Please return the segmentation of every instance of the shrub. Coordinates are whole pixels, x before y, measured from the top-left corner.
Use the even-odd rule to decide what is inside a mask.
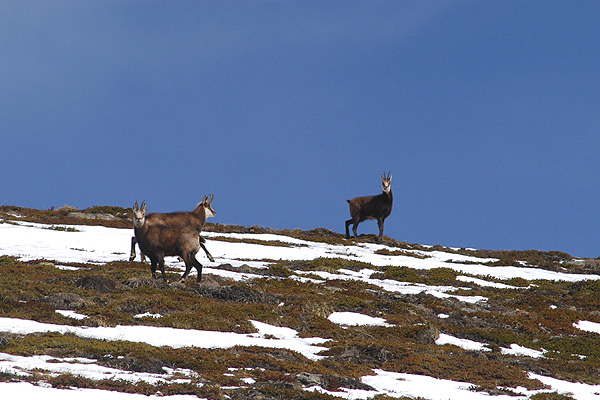
[[[418,274],[416,270],[412,268],[401,266],[402,267],[390,266],[382,267],[383,272],[374,274],[373,273],[372,278],[381,279],[391,279],[400,281],[407,282],[423,283],[424,281]]]
[[[436,268],[429,271],[428,281],[427,283],[433,284],[446,285],[450,285],[456,282],[457,272],[451,269],[447,268]]]

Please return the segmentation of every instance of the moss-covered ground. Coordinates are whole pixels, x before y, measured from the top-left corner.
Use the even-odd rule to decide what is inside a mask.
[[[456,280],[456,273],[448,268],[417,270],[406,267],[381,267],[339,259],[318,259],[311,261],[282,261],[259,271],[261,278],[239,282],[206,273],[198,287],[192,282],[167,284],[150,278],[148,265],[136,262],[117,262],[104,265],[73,264],[74,270],[56,268],[51,260],[22,261],[0,255],[0,316],[57,324],[90,326],[147,325],[241,333],[255,332],[250,320],[292,328],[302,337],[328,337],[323,359],[315,362],[289,350],[237,346],[231,349],[161,348],[141,343],[84,339],[70,334],[42,333],[24,335],[0,333],[0,352],[23,356],[44,355],[60,358],[83,357],[97,360],[98,364],[126,370],[161,373],[163,367],[189,369],[199,374],[195,382],[151,384],[109,380],[91,380],[71,374],[52,375],[41,372],[25,378],[2,372],[1,381],[22,380],[45,381],[56,387],[87,387],[150,394],[193,394],[205,398],[276,399],[332,398],[328,395],[302,390],[310,383],[318,382],[324,389],[365,388],[360,379],[377,369],[418,374],[473,383],[477,389],[497,393],[501,386],[506,393],[519,386],[534,390],[544,387],[539,381],[528,378],[531,372],[571,381],[600,384],[600,335],[576,329],[573,324],[581,320],[600,322],[600,281],[564,282],[515,280],[503,282],[519,288],[513,289],[486,288]],[[442,299],[425,294],[403,296],[357,280],[295,280],[295,271],[336,271],[342,268],[359,270],[366,267],[378,271],[374,278],[470,288],[469,294],[487,297],[488,301],[468,304],[453,298]],[[131,227],[130,210],[113,207],[97,207],[80,211],[69,208],[44,211],[0,206],[0,217],[6,224],[15,219],[52,224],[97,224],[125,228]],[[565,253],[452,250],[436,246],[433,250],[453,251],[476,256],[502,259],[503,264],[526,265],[553,270],[598,273],[598,260],[574,260]],[[337,311],[350,311],[383,318],[392,326],[341,327],[326,317]],[[440,332],[488,344],[490,351],[468,351],[455,346],[434,344]],[[311,231],[288,230],[280,233],[302,239],[333,243],[349,243],[339,234],[322,229]],[[505,355],[501,350],[513,344],[546,352],[543,358]],[[386,244],[398,249],[388,255],[407,255],[406,249],[425,254],[430,248],[386,238]],[[267,228],[208,225],[206,229],[218,232],[275,232]],[[89,316],[82,320],[67,318],[55,310],[70,309]],[[133,318],[142,313],[161,314],[163,318]],[[571,398],[563,395],[538,395],[534,398]],[[108,215],[113,217],[80,217],[77,213]],[[375,237],[366,235],[359,240],[374,241]],[[179,272],[171,271],[169,276],[173,281]],[[269,241],[263,245],[286,245]],[[242,379],[254,378],[252,385]]]

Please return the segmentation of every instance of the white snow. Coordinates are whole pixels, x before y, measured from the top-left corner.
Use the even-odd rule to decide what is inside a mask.
[[[446,334],[441,333],[435,343],[439,345],[451,344],[457,346],[466,350],[483,351],[491,351],[490,347],[486,347],[486,344],[466,339],[462,339]]]
[[[455,278],[459,281],[473,283],[479,286],[486,287],[491,287],[501,289],[527,289],[514,286],[501,283],[488,281],[481,279],[472,277],[462,276],[458,276]]]
[[[340,325],[351,326],[381,326],[390,327],[395,325],[388,324],[384,318],[377,317],[373,317],[366,315],[358,313],[350,312],[334,312],[327,318],[332,322]]]
[[[491,351],[491,348],[487,344],[466,339],[461,339],[447,334],[441,333],[435,343],[439,345],[451,344],[467,350],[476,351]],[[534,350],[517,344],[511,344],[509,348],[500,348],[501,353],[504,354],[516,356],[525,356],[535,358],[543,357],[545,351]]]
[[[545,350],[541,351],[532,349],[522,346],[515,344],[511,344],[510,348],[501,348],[501,353],[510,355],[519,356],[525,356],[534,358],[538,358],[543,357],[546,352]]]
[[[183,376],[194,377],[198,377],[198,374],[189,370],[171,370],[169,374],[155,374],[126,371],[102,366],[95,364],[96,360],[83,359],[79,358],[75,359],[60,359],[48,356],[32,356],[26,357],[0,353],[0,370],[6,373],[10,373],[20,376],[30,376],[40,371],[45,371],[53,375],[68,373],[90,379],[97,380],[105,379],[124,380],[134,382],[144,381],[153,384],[162,382],[166,382],[173,378],[176,372],[179,380]],[[187,379],[188,382],[192,380]]]
[[[474,303],[488,300],[483,296],[474,296],[454,295],[447,293],[458,290],[458,287],[448,286],[432,286],[419,283],[404,282],[388,279],[373,279],[369,277],[377,271],[369,269],[364,269],[358,272],[340,268],[336,274],[324,271],[296,271],[297,274],[304,275],[310,274],[318,276],[325,280],[359,280],[373,285],[378,286],[387,291],[405,294],[414,294],[425,293],[440,298],[455,298],[461,301],[469,303]],[[469,288],[464,289],[469,290]]]
[[[205,272],[237,280],[252,280],[263,276],[220,269],[221,264],[231,264],[234,268],[246,264],[256,268],[267,267],[272,260],[310,260],[321,257],[336,258],[369,263],[374,266],[402,266],[419,269],[450,268],[460,273],[478,277],[458,275],[457,280],[483,286],[514,290],[522,288],[485,280],[491,278],[506,280],[517,277],[529,280],[561,280],[571,282],[600,279],[600,276],[548,271],[535,267],[487,266],[482,264],[493,260],[441,252],[405,251],[427,256],[419,258],[402,255],[390,256],[376,254],[376,250],[392,248],[377,244],[334,245],[305,241],[280,235],[264,234],[227,234],[206,232],[208,246],[217,262],[211,263],[202,254],[198,256]],[[233,346],[259,346],[267,348],[283,348],[295,351],[312,360],[320,360],[327,338],[300,338],[297,331],[290,328],[273,326],[259,321],[251,321],[258,333],[244,334],[145,326],[79,327],[0,317],[0,332],[23,334],[38,332],[58,332],[102,340],[143,342],[156,346],[218,348],[229,348]],[[0,255],[16,256],[25,261],[42,259],[54,261],[59,269],[74,269],[61,263],[94,263],[99,265],[128,259],[132,230],[90,226],[75,226],[75,231],[55,230],[52,226],[19,221],[15,223],[0,223]],[[375,370],[373,375],[362,376],[362,381],[376,390],[341,389],[337,392],[327,392],[320,387],[305,388],[349,399],[367,399],[379,394],[395,397],[407,396],[431,399],[475,400],[491,398],[487,393],[471,391],[472,384],[438,379],[426,376]],[[23,357],[0,353],[0,371],[20,376],[42,371],[48,374],[70,373],[92,379],[111,378],[132,381],[159,382],[177,379],[190,380],[197,377],[196,372],[183,370],[165,370],[164,374],[138,373],[100,366],[95,359],[59,359],[46,356]],[[295,279],[318,282],[333,279],[362,281],[388,291],[410,294],[427,293],[440,298],[452,297],[467,303],[486,301],[485,297],[465,295],[467,288],[458,296],[456,286],[435,286],[373,278],[374,269],[351,270],[341,269],[334,273],[321,271],[296,271]],[[33,397],[67,400],[84,397],[89,400],[99,399],[132,400],[160,397],[171,399],[196,399],[196,396],[150,396],[85,389],[64,390],[21,382],[17,383],[0,383],[2,398]],[[541,392],[571,393],[576,400],[596,399],[600,390],[598,386],[566,382],[530,373],[531,379],[538,379],[551,387],[542,391],[513,390],[518,396],[494,395],[497,400],[521,400]],[[333,322],[344,326],[365,325],[392,326],[384,319],[361,314],[334,312],[328,318]],[[473,351],[490,351],[485,343],[457,338],[441,333],[436,344],[451,344]],[[227,242],[209,239],[219,237],[287,242],[293,247],[280,247],[256,244]],[[508,348],[500,348],[503,354],[518,356],[543,357],[544,352],[513,344]],[[580,321],[573,325],[581,330],[600,333],[600,323]],[[71,310],[56,310],[67,317],[79,319],[87,317]],[[184,268],[174,257],[166,261],[170,267]],[[161,318],[159,314],[144,313],[135,318]],[[243,383],[250,385],[256,382],[251,378],[242,378]],[[447,318],[448,314],[439,314],[438,318]]]
[[[70,310],[56,310],[56,313],[58,313],[66,317],[71,318],[78,320],[81,320],[87,318],[87,316],[82,314],[80,314]]]
[[[573,326],[581,330],[600,334],[600,323],[597,323],[589,321],[580,321],[578,322],[573,324]]]
[[[203,232],[209,243],[210,252],[216,259],[215,263],[211,263],[201,254],[199,261],[205,266],[216,267],[224,263],[229,263],[235,267],[244,264],[252,266],[267,266],[269,262],[259,260],[311,260],[317,258],[341,258],[349,260],[366,262],[376,266],[403,266],[419,269],[449,268],[461,273],[483,277],[487,276],[504,280],[518,277],[530,280],[542,279],[547,280],[561,280],[573,282],[583,280],[600,279],[599,275],[588,275],[549,271],[538,268],[506,266],[486,266],[481,263],[498,260],[473,257],[439,251],[425,252],[429,257],[424,259],[401,255],[391,257],[374,253],[381,249],[394,250],[386,246],[377,244],[359,243],[351,245],[339,245],[311,242],[274,234],[246,234]],[[120,229],[97,226],[74,226],[77,232],[69,232],[50,229],[49,225],[39,224],[19,221],[14,223],[0,223],[0,254],[19,257],[25,261],[43,258],[60,262],[83,262],[102,263],[127,260],[129,253],[132,233],[132,229]],[[270,241],[279,241],[298,246],[286,247],[210,240],[211,237],[224,237]],[[174,265],[181,265],[175,261],[170,261]],[[422,253],[417,251],[406,250],[407,252]]]
[[[137,314],[133,317],[138,319],[147,317],[152,318],[162,318],[162,315],[160,314],[154,314],[147,312],[146,313],[138,314]]]
[[[323,358],[317,354],[326,348],[315,345],[329,341],[329,339],[319,338],[299,338],[296,331],[289,328],[276,327],[256,321],[251,321],[259,333],[241,334],[230,332],[202,331],[138,325],[134,326],[98,327],[76,327],[67,325],[47,324],[34,321],[10,318],[0,318],[0,332],[7,332],[19,334],[39,333],[48,332],[69,333],[84,338],[103,340],[141,342],[156,346],[169,346],[174,348],[189,347],[212,348],[228,348],[236,346],[257,346],[269,348],[284,348],[299,352],[308,358],[315,360]],[[266,335],[275,336],[276,339],[265,338]]]
[[[546,390],[546,392],[553,392],[555,391],[561,394],[569,395],[578,400],[596,400],[600,398],[600,385],[593,385],[575,382],[570,382],[536,374],[530,373],[529,376],[532,379],[538,379],[543,383],[551,387],[551,390]]]

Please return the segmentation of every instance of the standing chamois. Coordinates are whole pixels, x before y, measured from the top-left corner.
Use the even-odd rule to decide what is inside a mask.
[[[379,242],[383,240],[384,220],[391,213],[393,202],[393,197],[391,187],[391,182],[392,176],[390,171],[386,177],[385,171],[381,176],[382,182],[382,193],[378,195],[372,196],[357,197],[351,200],[346,200],[349,204],[350,213],[352,218],[345,222],[346,230],[346,238],[350,239],[349,226],[353,224],[353,229],[354,238],[357,239],[357,228],[359,223],[367,219],[377,219],[379,230]]]
[[[151,225],[147,223],[146,212],[147,206],[143,200],[141,208],[136,201],[133,207],[133,211],[134,233],[141,251],[150,258],[152,277],[156,279],[156,267],[159,265],[163,281],[167,281],[164,268],[164,256],[178,256],[182,258],[186,266],[186,269],[180,281],[185,280],[191,270],[192,266],[196,268],[197,272],[197,283],[201,281],[202,266],[195,257],[200,248],[201,243],[197,228],[189,226],[179,226]]]
[[[186,226],[196,228],[199,235],[205,224],[206,218],[217,215],[211,205],[214,195],[205,196],[200,203],[198,203],[194,210],[190,212],[152,213],[146,215],[146,224],[150,225],[160,225],[178,227]],[[129,261],[133,261],[136,255],[135,248],[137,240],[134,235],[131,240],[131,248]],[[200,235],[200,245],[206,254],[210,261],[214,262],[214,259],[204,245],[205,240]],[[145,262],[144,252],[142,250],[141,255],[141,261]]]

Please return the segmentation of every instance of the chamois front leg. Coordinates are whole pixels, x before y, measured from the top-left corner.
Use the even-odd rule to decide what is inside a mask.
[[[378,242],[382,242],[383,240],[384,222],[384,218],[380,218],[382,217],[378,218],[379,235]]]
[[[130,262],[134,260],[136,255],[135,247],[137,243],[136,237],[134,236],[132,236],[131,241],[131,245],[130,256],[129,260]]]
[[[129,261],[131,262],[135,260],[136,254],[135,248],[137,243],[137,240],[135,236],[132,236],[131,245],[130,256]],[[140,249],[140,259],[142,263],[146,263],[146,259],[144,254]]]

